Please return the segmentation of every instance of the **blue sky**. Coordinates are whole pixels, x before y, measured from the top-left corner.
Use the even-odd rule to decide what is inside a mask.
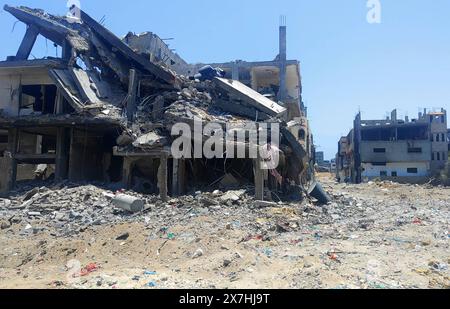
[[[119,36],[131,32],[153,31],[163,38],[176,38],[169,43],[187,62],[220,62],[241,59],[250,61],[271,60],[278,54],[278,28],[280,15],[287,15],[288,37],[288,58],[301,60],[304,99],[309,109],[309,118],[314,131],[316,143],[328,159],[334,157],[339,137],[346,134],[351,127],[354,116],[360,108],[365,119],[382,118],[396,106],[401,114],[408,114],[412,119],[416,116],[420,107],[442,107],[450,109],[450,0],[380,0],[382,7],[381,24],[370,24],[366,22],[367,0],[188,0],[152,1],[136,0],[128,1],[81,1],[82,9],[98,20],[105,16],[107,27]],[[6,12],[0,11],[0,33],[2,40],[0,58],[15,54],[25,30],[23,23],[14,24],[16,20]],[[9,0],[0,4],[21,5],[42,8],[52,13],[66,14],[66,0],[39,1],[35,0]],[[32,54],[37,57],[55,56],[55,48],[41,39]]]

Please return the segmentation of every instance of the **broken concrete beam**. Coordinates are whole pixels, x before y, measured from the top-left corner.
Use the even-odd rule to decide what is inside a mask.
[[[254,206],[260,208],[270,208],[279,207],[278,203],[266,201],[262,201],[258,200],[254,202]]]
[[[89,49],[89,44],[86,39],[79,35],[76,31],[69,28],[61,22],[58,21],[58,18],[49,18],[48,15],[39,10],[35,10],[25,7],[14,7],[5,5],[3,9],[11,14],[19,20],[28,25],[34,25],[39,29],[39,33],[46,38],[63,47],[66,38],[74,48],[79,51],[85,51]]]
[[[136,101],[138,88],[139,84],[136,70],[135,69],[131,69],[129,73],[128,97],[127,104],[127,112],[128,122],[132,122],[134,118],[134,114],[136,113]]]
[[[80,9],[81,16],[81,20],[86,24],[106,42],[114,49],[115,49],[125,57],[131,60],[140,67],[154,75],[154,76],[168,84],[173,85],[176,83],[176,77],[174,74],[158,65],[157,65],[146,59],[142,56],[136,53],[127,45],[115,35],[100,24],[83,11]]]
[[[97,88],[90,77],[87,72],[81,69],[71,68],[69,71],[72,76],[74,81],[78,87],[78,90],[84,102],[93,104],[100,103],[100,99],[95,90],[93,90]]]
[[[255,108],[260,111],[269,115],[273,117],[280,117],[286,114],[287,110],[283,107],[240,82],[223,78],[216,77],[213,80],[217,86],[229,93],[234,97],[239,98],[243,102]]]
[[[128,63],[120,61],[117,57],[101,40],[98,36],[92,33],[91,42],[97,51],[102,60],[106,66],[114,72],[118,77],[121,83],[125,85],[128,83],[128,76],[130,67]]]
[[[141,212],[144,208],[144,201],[135,197],[129,195],[121,194],[117,194],[112,200],[113,205],[118,208],[134,213]]]
[[[263,120],[267,120],[271,118],[270,116],[265,113],[255,109],[255,108],[243,105],[237,102],[231,101],[220,100],[216,100],[213,105],[226,112],[228,112],[241,116],[248,117],[252,119]]]
[[[27,60],[32,50],[37,38],[39,34],[39,30],[36,26],[32,25],[30,25],[27,29],[21,44],[15,58],[15,60]]]
[[[23,202],[25,202],[32,199],[35,195],[39,193],[39,188],[33,188],[32,190],[28,191],[25,195],[23,199]]]
[[[73,78],[68,70],[62,70],[57,69],[53,70],[49,70],[49,77],[53,80],[63,96],[64,96],[71,106],[78,112],[83,111],[84,106],[78,98],[80,94],[78,89]]]
[[[48,20],[44,18],[39,17],[34,14],[31,9],[24,8],[20,7],[14,7],[5,5],[3,9],[11,14],[19,20],[28,25],[34,25],[41,29],[42,33],[41,34],[52,41],[58,44],[62,44],[66,36],[69,32],[69,29],[59,24],[53,23]]]

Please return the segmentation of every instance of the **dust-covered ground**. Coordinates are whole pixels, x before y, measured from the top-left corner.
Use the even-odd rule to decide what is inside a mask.
[[[149,289],[172,288],[315,288],[337,289],[358,288],[450,288],[449,272],[450,254],[449,245],[450,189],[441,187],[403,185],[386,182],[357,185],[336,184],[329,175],[320,175],[323,185],[333,198],[332,204],[321,207],[308,200],[298,204],[282,204],[262,207],[240,191],[230,197],[226,192],[200,193],[163,203],[148,197],[146,212],[132,215],[125,214],[112,208],[104,189],[93,186],[46,188],[0,201],[0,288],[98,288],[102,289],[143,288]]]

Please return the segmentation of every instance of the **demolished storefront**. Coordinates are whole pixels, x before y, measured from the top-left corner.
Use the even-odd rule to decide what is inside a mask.
[[[0,131],[1,167],[0,187],[3,194],[13,190],[18,180],[32,178],[29,167],[45,164],[52,167],[55,181],[93,181],[121,183],[123,187],[150,194],[159,194],[163,199],[197,190],[213,189],[216,185],[246,187],[260,200],[284,197],[301,196],[315,183],[311,153],[314,149],[305,111],[299,102],[296,113],[289,112],[282,102],[272,100],[238,81],[220,77],[213,77],[200,81],[178,74],[169,67],[136,51],[81,10],[79,20],[51,15],[41,10],[6,6],[5,10],[27,25],[27,30],[17,54],[0,63]],[[190,143],[203,147],[212,136],[217,136],[218,130],[196,134],[195,125],[196,119],[201,119],[203,125],[214,124],[222,129],[223,136],[234,134],[244,136],[243,145],[246,155],[237,160],[226,152],[239,149],[239,140],[223,138],[224,146],[222,154],[209,159],[205,156],[174,156],[171,146],[177,137],[171,134],[178,123],[186,124],[192,131]],[[256,124],[259,133],[262,126],[268,127],[268,138],[260,146],[271,149],[279,156],[279,166],[263,169],[264,159],[248,155],[256,146],[249,130]],[[62,58],[27,60],[39,34],[62,48]],[[271,129],[276,125],[280,132],[280,144],[272,146]]]

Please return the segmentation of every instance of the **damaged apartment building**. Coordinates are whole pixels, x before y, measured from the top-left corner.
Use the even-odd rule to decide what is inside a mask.
[[[0,62],[0,130],[1,164],[0,188],[4,195],[13,190],[21,181],[37,179],[39,167],[43,167],[38,179],[57,182],[64,181],[77,182],[94,181],[119,184],[125,188],[149,194],[159,194],[162,199],[198,190],[232,186],[252,188],[257,199],[270,200],[275,196],[298,197],[316,186],[312,165],[313,142],[307,119],[306,110],[301,101],[301,81],[298,61],[286,61],[286,27],[281,27],[280,54],[275,61],[255,63],[240,62],[214,65],[223,68],[225,76],[214,76],[200,80],[187,77],[198,72],[200,66],[187,64],[157,36],[149,32],[141,35],[131,33],[120,39],[80,9],[80,18],[54,16],[42,10],[7,6],[3,8],[26,25],[27,29],[16,55]],[[235,159],[224,156],[212,159],[173,158],[171,152],[171,127],[178,122],[187,123],[192,129],[195,116],[205,123],[213,122],[221,124],[224,130],[245,131],[248,123],[280,124],[281,137],[279,147],[280,165],[274,170],[262,170],[260,159]],[[29,56],[39,35],[51,41],[62,50],[61,57],[30,60]],[[245,148],[253,146],[247,137]],[[203,136],[200,141],[191,141],[204,143],[208,136]]]
[[[382,179],[416,183],[425,181],[438,174],[446,166],[448,159],[448,140],[446,136],[447,128],[447,113],[444,109],[426,110],[420,112],[417,119],[398,119],[396,110],[385,120],[361,120],[361,112],[355,117],[354,127],[347,136],[341,138],[338,144],[337,165],[337,180],[357,183],[374,179]]]

